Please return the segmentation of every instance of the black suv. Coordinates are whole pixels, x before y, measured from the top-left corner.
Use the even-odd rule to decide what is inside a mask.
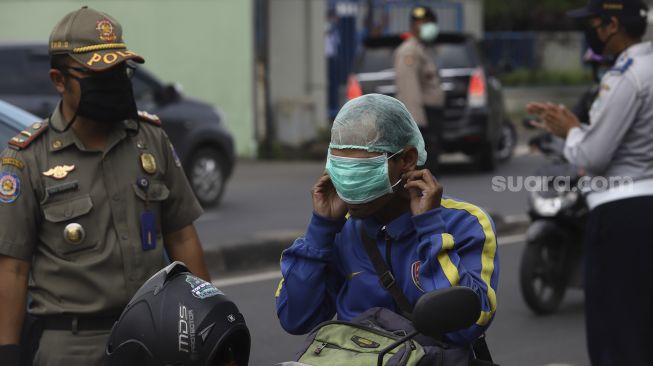
[[[493,170],[499,161],[507,161],[512,156],[516,143],[516,134],[515,129],[506,112],[500,82],[490,75],[479,50],[479,45],[472,36],[455,33],[445,33],[440,35],[433,45],[428,45],[427,50],[431,55],[439,69],[442,88],[446,95],[443,131],[443,147],[445,152],[462,152],[472,157],[482,170]],[[365,41],[356,61],[347,86],[347,98],[355,97],[359,94],[378,93],[394,96],[396,91],[393,58],[394,51],[403,41],[403,36],[385,36],[377,38],[370,38]]]
[[[140,65],[132,80],[137,104],[140,109],[158,115],[163,122],[163,126],[181,159],[190,183],[200,203],[206,207],[218,204],[222,196],[226,182],[230,176],[234,165],[234,145],[232,136],[225,126],[222,114],[215,108],[207,103],[184,96],[175,85],[164,85]],[[59,101],[59,96],[48,78],[49,60],[46,44],[6,43],[0,45],[0,98],[43,118],[47,117]]]

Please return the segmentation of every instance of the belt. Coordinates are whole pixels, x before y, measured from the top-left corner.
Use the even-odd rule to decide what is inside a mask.
[[[72,315],[71,315],[65,314],[67,315],[53,315],[40,317],[43,322],[43,330],[68,330],[75,334],[79,331],[88,331],[111,330],[113,326],[118,320],[119,316],[115,315],[109,316]]]
[[[589,209],[591,210],[603,204],[610,202],[631,198],[643,196],[653,196],[653,179],[644,179],[619,187],[613,188],[599,192],[589,192],[586,199]]]

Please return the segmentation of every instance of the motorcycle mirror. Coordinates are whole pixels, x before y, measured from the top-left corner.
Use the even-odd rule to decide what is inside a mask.
[[[412,317],[415,328],[419,332],[432,338],[441,339],[444,334],[472,326],[479,319],[481,311],[481,306],[479,297],[474,291],[466,287],[453,287],[430,292],[422,295],[415,305]]]

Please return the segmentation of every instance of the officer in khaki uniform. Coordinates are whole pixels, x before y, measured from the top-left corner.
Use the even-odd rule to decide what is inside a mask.
[[[112,325],[137,289],[165,264],[164,247],[171,259],[184,261],[197,276],[210,280],[193,222],[203,213],[190,188],[180,163],[157,117],[136,110],[130,78],[132,70],[126,62],[145,62],[139,55],[125,48],[120,23],[106,14],[84,7],[65,16],[52,31],[49,48],[52,66],[50,77],[63,99],[48,119],[33,125],[11,140],[2,155],[0,171],[0,325],[0,358],[2,365],[17,365],[20,333],[25,311],[28,280],[31,299],[27,312],[40,319],[44,329],[34,360],[34,365],[102,365],[105,345]]]
[[[419,6],[412,9],[410,15],[411,37],[404,41],[395,52],[394,59],[395,78],[397,90],[396,97],[403,102],[417,123],[424,138],[429,159],[427,160],[426,165],[433,173],[437,173],[439,155],[441,148],[441,134],[445,97],[440,85],[440,78],[437,67],[434,62],[425,45],[431,43],[436,39],[439,32],[436,14],[428,7]]]

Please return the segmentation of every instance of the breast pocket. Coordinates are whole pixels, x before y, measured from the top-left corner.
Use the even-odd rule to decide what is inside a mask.
[[[67,256],[91,250],[98,246],[99,238],[99,234],[95,228],[96,224],[92,219],[93,204],[90,195],[86,194],[63,201],[47,204],[43,206],[43,212],[45,220],[42,241],[52,248],[54,252],[61,256]]]
[[[135,194],[140,202],[141,212],[148,209],[154,213],[157,223],[157,231],[161,233],[161,222],[162,204],[169,196],[170,192],[167,186],[162,181],[149,181],[147,191],[137,184],[133,184],[133,187]]]

